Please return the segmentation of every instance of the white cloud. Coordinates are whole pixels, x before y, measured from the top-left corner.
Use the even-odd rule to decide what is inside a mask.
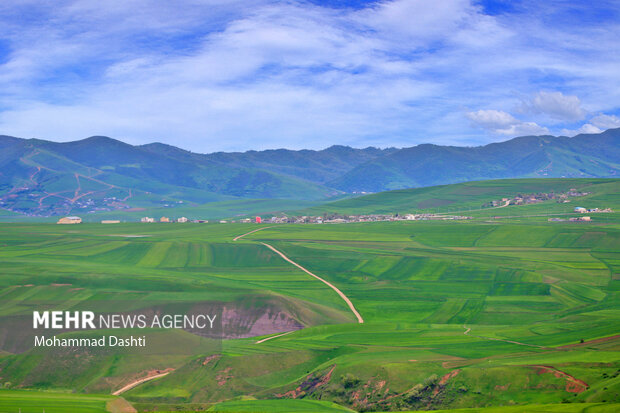
[[[620,128],[620,118],[614,115],[610,115],[600,114],[590,119],[590,123],[595,126],[604,130],[614,128]]]
[[[522,109],[526,112],[549,115],[552,118],[565,121],[575,121],[584,119],[586,112],[581,106],[581,101],[577,96],[569,95],[565,95],[560,92],[553,92],[541,91],[536,94],[528,101],[523,103]]]
[[[561,131],[562,135],[570,136],[571,137],[580,134],[593,134],[600,133],[603,131],[602,130],[595,126],[589,123],[585,123],[587,124],[582,125],[579,129],[575,130],[564,129]]]
[[[518,123],[519,121],[509,114],[505,112],[496,110],[479,110],[475,112],[469,112],[465,115],[475,123],[485,128],[492,129],[502,129]]]
[[[608,129],[616,128],[620,127],[620,118],[614,115],[599,114],[591,118],[588,123],[583,124],[580,128],[575,130],[569,129],[564,129],[560,132],[564,135],[569,136],[574,136],[578,134],[591,134],[600,133]]]
[[[495,110],[478,110],[478,111],[466,113],[466,116],[476,125],[491,131],[496,134],[511,136],[548,134],[550,130],[533,122],[522,122],[506,112]]]
[[[510,127],[505,128],[496,130],[496,134],[497,133],[508,136],[514,136],[537,135],[544,135],[549,134],[549,130],[545,127],[537,124],[533,122],[520,122],[509,126]]]
[[[201,151],[280,147],[323,147],[335,144],[402,146],[430,141],[437,143],[481,144],[508,135],[548,133],[547,123],[572,128],[558,121],[583,119],[586,107],[597,113],[613,111],[620,100],[620,89],[607,86],[620,83],[620,56],[608,53],[618,42],[620,23],[610,21],[581,26],[579,31],[549,24],[549,15],[537,14],[537,8],[526,14],[485,15],[477,2],[466,0],[402,0],[374,2],[362,9],[322,7],[319,2],[254,0],[180,0],[174,4],[155,0],[132,0],[101,3],[95,0],[57,0],[52,6],[40,1],[0,2],[0,134],[69,140],[99,133],[135,142],[162,141]],[[473,111],[466,117],[489,133],[463,127],[462,107],[514,107],[517,92],[532,95],[521,121],[505,111]],[[614,124],[615,119],[593,117],[589,123],[598,128]],[[535,92],[549,87],[565,92]]]
[[[402,42],[401,47],[416,48],[430,41],[448,38],[452,32],[463,26],[467,26],[468,22],[476,12],[468,0],[445,0],[438,2],[430,2],[426,0],[398,0],[394,1],[384,1],[354,14],[352,19],[371,29],[379,36],[391,42]]]
[[[595,126],[589,123],[585,123],[579,130],[579,132],[582,133],[593,134],[602,132],[602,130]]]

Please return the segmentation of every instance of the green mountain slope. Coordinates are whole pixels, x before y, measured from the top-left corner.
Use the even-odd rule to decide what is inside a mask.
[[[616,176],[620,171],[620,129],[613,129],[599,134],[579,135],[572,138],[565,137],[537,136],[520,137],[504,142],[478,147],[461,147],[441,146],[426,144],[400,150],[360,165],[339,178],[328,183],[333,187],[349,192],[355,191],[376,192],[387,190],[435,185],[487,179],[527,177],[605,177]]]
[[[39,140],[25,140],[9,137],[0,137],[0,207],[29,215],[53,215],[137,208],[149,208],[189,203],[202,204],[208,202],[253,198],[275,198],[305,200],[323,199],[338,192],[315,183],[261,169],[228,166],[206,160],[197,161],[155,153],[106,137],[92,137],[78,142],[58,143]]]
[[[35,139],[27,140],[0,135],[0,208],[24,214],[46,216],[112,211],[177,207],[181,205],[202,205],[206,203],[254,199],[279,199],[317,202],[348,194],[424,187],[487,179],[558,177],[617,177],[620,170],[620,129],[613,129],[600,134],[580,135],[575,137],[529,136],[477,147],[459,147],[425,144],[403,149],[354,148],[335,146],[322,150],[274,150],[227,153],[199,154],[161,143],[135,146],[106,137],[97,136],[74,142],[58,143]]]

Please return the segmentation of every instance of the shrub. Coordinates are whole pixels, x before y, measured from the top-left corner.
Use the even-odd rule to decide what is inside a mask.
[[[345,388],[349,389],[354,387],[360,383],[360,379],[356,376],[350,373],[346,373],[348,374],[341,376],[341,380]]]
[[[439,381],[439,377],[435,374],[432,374],[432,375],[428,377],[424,380],[423,385],[426,387],[431,387],[435,386],[438,382]]]

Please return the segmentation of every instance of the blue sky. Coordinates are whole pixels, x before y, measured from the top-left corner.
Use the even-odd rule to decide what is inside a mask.
[[[65,141],[103,134],[135,144],[159,141],[200,152],[277,148],[318,149],[337,144],[365,147],[412,146],[421,143],[478,145],[528,134],[572,134],[594,132],[620,126],[620,1],[479,1],[457,0],[334,1],[190,0],[110,0],[42,1],[0,2],[0,134]]]

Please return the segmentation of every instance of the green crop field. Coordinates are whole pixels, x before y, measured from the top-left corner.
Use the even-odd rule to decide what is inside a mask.
[[[82,413],[118,411],[114,407],[126,405],[127,403],[113,396],[97,395],[79,395],[36,391],[18,390],[0,390],[0,412],[8,412],[39,413],[44,411],[50,413],[65,413],[69,412]]]
[[[480,412],[511,411],[603,412],[618,411],[620,400],[620,221],[616,213],[598,214],[589,223],[553,222],[536,218],[542,204],[498,208],[506,219],[490,219],[483,210],[466,221],[401,221],[330,225],[176,224],[59,225],[42,223],[0,223],[0,322],[5,334],[0,336],[0,411],[102,411],[147,411],[220,411],[224,412],[405,411],[452,409]],[[54,309],[110,312],[179,307],[219,308],[224,326],[223,341],[200,337],[183,330],[154,330],[147,333],[153,351],[62,351],[20,348],[17,344],[21,332],[6,333],[9,321],[31,317],[32,310]],[[562,183],[566,188],[594,186],[586,207],[618,207],[617,181],[573,180]],[[526,188],[509,181],[508,188],[483,194],[484,199],[510,193],[539,190],[531,181]],[[169,373],[122,392],[122,400],[111,393],[158,370]],[[459,192],[492,184],[452,185],[456,210]],[[326,284],[283,259],[264,242],[332,286]],[[360,324],[350,306],[331,286],[340,290],[364,319]],[[464,199],[462,209],[479,204],[482,198]],[[394,205],[408,203],[390,192]],[[558,183],[542,180],[551,189],[560,190]],[[566,209],[577,203],[548,205]],[[83,331],[59,335],[79,338]],[[339,202],[352,204],[365,197]],[[235,241],[234,237],[260,229]]]

